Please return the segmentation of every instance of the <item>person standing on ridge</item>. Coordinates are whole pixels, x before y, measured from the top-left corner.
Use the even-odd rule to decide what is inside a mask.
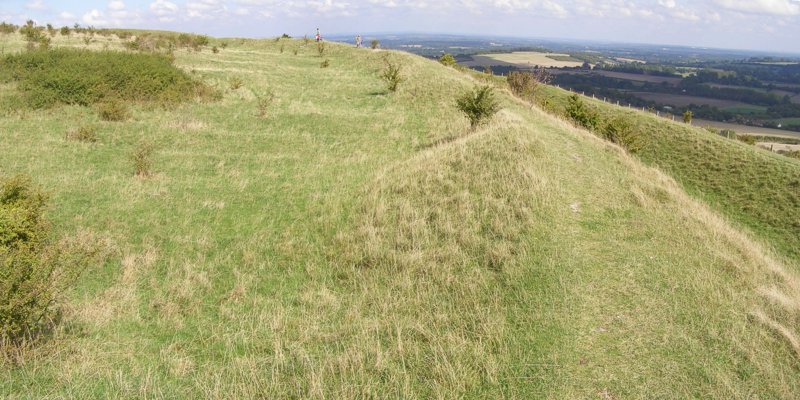
[[[315,38],[316,42],[320,42],[322,38],[320,33],[320,29],[318,27],[316,30],[316,34]]]
[[[357,35],[355,39],[356,45],[357,49],[358,48],[362,47],[362,39],[361,35]]]

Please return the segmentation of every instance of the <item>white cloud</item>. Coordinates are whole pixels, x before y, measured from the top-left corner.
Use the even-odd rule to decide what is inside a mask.
[[[126,7],[123,1],[110,1],[108,5],[108,9],[114,11],[121,11],[125,9]]]
[[[90,26],[107,26],[109,23],[105,17],[104,13],[96,9],[93,9],[83,15],[82,20],[84,23]]]
[[[730,10],[743,12],[785,16],[793,16],[800,15],[800,3],[796,0],[712,0],[715,4],[723,8]]]
[[[139,11],[135,10],[128,10],[124,2],[116,0],[109,2],[105,10],[93,9],[82,15],[81,20],[84,24],[92,26],[104,27],[115,26],[115,27],[134,26],[141,22],[141,15]],[[60,22],[64,22],[74,18],[72,14],[68,12],[62,12],[59,16]]]
[[[160,22],[170,22],[175,20],[177,15],[179,11],[179,7],[175,4],[165,0],[157,0],[150,4],[149,8],[150,12],[156,16]]]
[[[187,16],[190,18],[197,18],[206,19],[223,14],[227,14],[228,9],[224,2],[220,0],[191,0],[186,2]]]
[[[658,0],[658,4],[664,7],[669,8],[671,9],[676,7],[677,5],[675,1],[673,0]]]
[[[49,9],[49,7],[48,6],[44,4],[43,0],[33,0],[28,3],[25,6],[27,9],[39,11],[45,11]]]

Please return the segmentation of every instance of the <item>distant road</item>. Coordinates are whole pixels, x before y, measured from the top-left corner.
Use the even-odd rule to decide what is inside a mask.
[[[757,127],[721,122],[698,119],[694,119],[692,125],[700,127],[705,126],[710,126],[719,129],[729,129],[734,130],[737,134],[752,135],[763,135],[789,138],[800,139],[800,132],[796,132],[776,129]]]

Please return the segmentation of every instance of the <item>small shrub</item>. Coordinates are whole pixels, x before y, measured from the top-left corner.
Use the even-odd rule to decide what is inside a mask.
[[[299,51],[296,47],[293,51],[293,53],[295,56],[298,55],[298,51]]]
[[[13,34],[20,28],[17,26],[9,23],[3,22],[1,23],[0,24],[0,34]]]
[[[683,121],[688,124],[691,124],[693,119],[693,112],[689,110],[688,110],[683,113]]]
[[[42,36],[44,37],[41,37],[38,43],[39,49],[45,50],[50,48],[51,40],[51,38],[46,36]]]
[[[222,49],[226,49],[228,47],[228,43],[226,42],[221,42],[220,46]]]
[[[275,93],[269,90],[264,93],[260,95],[256,95],[257,101],[257,116],[260,118],[267,118],[269,114],[269,111],[275,100]]]
[[[379,40],[375,39],[374,38],[371,42],[371,49],[373,49],[374,50],[379,48],[380,47],[380,43]]]
[[[133,51],[137,51],[141,50],[140,41],[136,40],[132,41],[126,42],[123,42],[123,47],[129,50]]]
[[[541,68],[528,72],[514,71],[509,73],[507,77],[507,82],[512,92],[517,96],[526,100],[533,100],[538,87],[543,84],[547,84],[550,80],[550,75],[545,69]]]
[[[85,36],[83,39],[84,44],[88,46],[92,42],[92,38],[89,36]]]
[[[192,48],[196,51],[200,51],[201,48],[209,45],[210,41],[210,37],[203,35],[195,35],[193,38],[192,44]]]
[[[438,61],[442,64],[446,66],[451,67],[455,66],[457,63],[456,59],[455,59],[451,54],[447,53],[440,57]]]
[[[475,90],[467,92],[457,99],[457,108],[462,111],[470,122],[471,129],[474,129],[487,121],[498,112],[501,108],[498,102],[495,98],[491,86],[476,87]]]
[[[237,90],[243,86],[243,82],[241,78],[239,77],[233,77],[230,82],[230,86],[231,90]]]
[[[719,132],[719,135],[725,137],[729,139],[737,139],[738,135],[737,134],[734,130],[728,129],[724,129]]]
[[[601,131],[602,135],[605,139],[622,147],[632,153],[638,153],[643,147],[643,142],[642,135],[632,127],[633,126],[628,119],[621,117],[615,117],[606,123]]]
[[[33,185],[28,177],[16,176],[9,178],[0,178],[0,267],[0,344],[18,345],[40,333],[58,319],[59,311],[58,304],[59,296],[73,284],[88,265],[92,263],[98,254],[98,246],[85,244],[79,248],[79,244],[68,241],[53,243],[50,239],[50,224],[43,216],[49,197]],[[4,350],[10,350],[4,346],[0,346]]]
[[[219,48],[217,46],[213,46],[212,49],[211,48],[213,54],[218,54],[219,52]]]
[[[20,28],[20,32],[24,37],[27,43],[27,48],[31,50],[35,49],[37,45],[43,49],[48,49],[50,42],[50,38],[43,33],[44,28],[35,26],[35,24],[32,20],[28,20],[25,25]]]
[[[325,53],[326,49],[326,43],[324,42],[317,42],[317,49],[318,55],[319,57],[323,57]]]
[[[190,47],[192,43],[192,35],[186,33],[182,33],[178,35],[177,40],[177,44],[182,47]]]
[[[323,61],[320,66],[322,68],[328,68],[330,65],[330,61],[327,59]]]
[[[749,135],[738,135],[736,139],[740,141],[749,145],[755,145],[757,141],[755,136]]]
[[[127,120],[129,117],[129,112],[127,106],[122,100],[112,99],[111,100],[103,102],[98,105],[98,112],[101,119],[105,121],[118,122]]]
[[[576,123],[585,128],[591,130],[596,130],[599,124],[599,116],[597,112],[589,107],[585,103],[577,94],[574,94],[568,98],[568,104],[566,108],[566,115]]]
[[[141,141],[134,151],[131,156],[134,172],[134,176],[139,177],[147,177],[152,176],[154,147],[151,142]]]
[[[192,34],[182,33],[175,39],[178,46],[187,48],[192,49],[195,51],[201,51],[202,47],[209,45],[210,41],[209,37],[204,35],[194,35]]]
[[[74,130],[71,130],[66,133],[66,139],[69,140],[79,141],[89,143],[94,143],[98,141],[97,130],[95,126],[91,125],[86,125],[78,128]]]
[[[290,39],[293,38],[289,35],[285,33],[283,33],[281,37],[283,39]]]
[[[403,80],[401,73],[401,65],[390,62],[387,58],[385,61],[385,66],[383,71],[380,77],[387,83],[387,89],[391,92],[395,92],[400,84]]]
[[[283,54],[285,49],[285,45],[283,44],[281,44],[279,48],[280,55],[281,54]]]
[[[25,40],[29,42],[34,42],[38,41],[41,33],[39,29],[37,29],[33,20],[28,20],[19,30],[20,34],[23,35]]]

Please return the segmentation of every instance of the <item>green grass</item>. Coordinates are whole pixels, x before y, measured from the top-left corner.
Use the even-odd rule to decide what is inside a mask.
[[[94,111],[77,105],[0,116],[0,174],[27,173],[53,194],[49,216],[61,236],[86,228],[113,244],[108,262],[89,271],[66,299],[65,321],[46,345],[26,354],[22,366],[0,365],[0,397],[95,398],[716,398],[794,398],[800,391],[797,350],[792,347],[799,284],[792,268],[688,195],[671,179],[600,140],[500,92],[503,109],[489,124],[474,131],[456,109],[455,97],[481,83],[452,69],[412,55],[330,44],[326,52],[332,66],[321,70],[315,46],[287,40],[282,54],[276,41],[232,40],[222,53],[177,51],[177,65],[225,94],[217,103],[186,103],[168,111],[135,106],[127,123],[100,122]],[[135,177],[130,155],[144,139],[155,146],[151,177]],[[386,56],[402,64],[405,79],[391,95],[379,77]],[[96,126],[97,143],[64,140],[65,131],[85,125]],[[275,93],[270,114],[260,118],[256,93]],[[751,153],[758,159],[765,154],[735,143],[712,142]],[[244,83],[239,89],[229,87],[236,76]]]
[[[757,234],[766,243],[775,247],[779,252],[795,261],[800,260],[800,168],[800,162],[737,142],[720,137],[701,128],[694,128],[681,123],[674,123],[650,114],[611,106],[599,101],[588,100],[605,117],[623,116],[633,121],[643,135],[646,147],[638,153],[642,161],[664,171],[673,177],[691,194],[706,202],[727,217]],[[542,92],[556,110],[565,107],[569,93],[549,86]]]

